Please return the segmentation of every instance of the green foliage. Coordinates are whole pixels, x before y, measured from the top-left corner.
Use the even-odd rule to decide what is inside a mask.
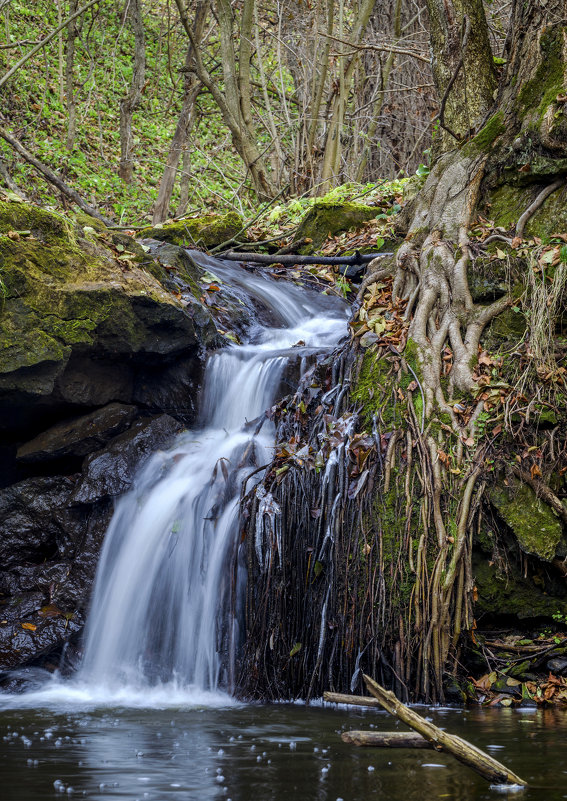
[[[166,3],[148,4],[144,17],[146,34],[147,80],[141,107],[134,116],[134,179],[131,185],[123,184],[117,173],[120,149],[119,126],[119,102],[126,93],[132,72],[133,35],[118,13],[95,7],[85,14],[76,44],[74,79],[77,110],[77,134],[73,150],[66,149],[67,120],[66,99],[58,77],[59,62],[57,37],[25,65],[4,88],[4,110],[8,127],[15,130],[27,148],[43,162],[60,173],[65,181],[88,201],[98,203],[103,212],[121,224],[136,225],[148,221],[182,103],[181,82],[187,42],[185,34],[174,26],[166,27]],[[242,163],[231,146],[229,137],[211,97],[205,93],[197,101],[197,117],[193,135],[199,146],[191,148],[189,211],[224,210],[233,206],[239,212],[252,208],[252,197],[245,192],[235,207],[235,191],[245,178]],[[57,26],[57,5],[46,0],[36,0],[33,6],[20,0],[13,0],[5,26],[12,41],[39,39]],[[53,204],[53,188],[40,178],[31,166],[14,158],[14,153],[5,142],[0,141],[0,157],[9,165],[13,179],[35,201],[45,206]],[[30,46],[0,51],[0,72],[5,72]],[[179,199],[178,181],[171,201],[174,210]]]

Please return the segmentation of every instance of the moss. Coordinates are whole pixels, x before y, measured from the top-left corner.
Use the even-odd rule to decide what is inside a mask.
[[[389,361],[380,357],[370,347],[362,357],[362,363],[356,380],[351,390],[351,398],[355,406],[363,406],[360,412],[364,425],[370,426],[374,414],[381,412],[383,421],[386,425],[394,425],[396,412],[391,400],[391,396],[389,392],[384,393],[391,379],[389,375],[391,365]]]
[[[5,235],[10,231],[31,231],[33,236],[45,242],[49,242],[63,238],[72,239],[71,227],[61,215],[46,211],[28,203],[0,202],[0,234]]]
[[[94,347],[98,354],[170,353],[195,346],[215,332],[209,312],[196,302],[184,305],[145,270],[118,260],[115,253],[105,242],[105,236],[93,236],[92,241],[76,240],[71,223],[60,216],[25,203],[0,203],[0,223],[4,231],[31,229],[33,236],[15,239],[0,235],[0,276],[2,280],[4,301],[0,316],[0,391],[21,390],[38,394],[51,393],[55,380],[65,367],[72,351],[85,352]],[[113,235],[113,241],[154,265],[164,283],[168,273],[128,237]]]
[[[492,503],[502,518],[513,532],[522,551],[528,554],[534,555],[543,560],[550,561],[555,557],[557,546],[562,536],[562,525],[549,506],[536,496],[532,488],[525,484],[515,481],[510,487],[493,487],[489,494]]]
[[[532,80],[528,81],[521,90],[518,97],[518,104],[520,113],[523,117],[527,112],[535,110],[540,120],[550,105],[555,102],[557,95],[563,92],[564,86],[563,42],[562,44],[564,28],[559,25],[546,28],[539,43],[542,55],[539,66]]]
[[[328,236],[332,236],[349,229],[360,227],[363,223],[376,217],[381,209],[360,204],[349,202],[328,201],[323,199],[314,203],[302,219],[296,235],[296,240],[307,239],[312,241],[300,249],[300,253],[305,254],[311,253],[321,246]]]
[[[476,152],[488,152],[497,138],[503,134],[506,130],[504,119],[504,113],[501,110],[491,117],[484,126],[473,139],[469,146]]]
[[[235,236],[243,227],[242,218],[235,212],[230,212],[224,215],[208,215],[197,218],[190,218],[171,223],[145,229],[140,232],[141,238],[151,238],[181,246],[198,246],[210,249],[226,242]]]
[[[521,311],[515,311],[514,308],[507,308],[503,312],[493,319],[483,335],[482,345],[492,351],[496,351],[504,345],[516,344],[521,340],[525,333],[527,326],[526,318]]]

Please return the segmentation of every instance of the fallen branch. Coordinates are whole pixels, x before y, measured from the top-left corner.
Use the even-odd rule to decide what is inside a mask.
[[[6,141],[23,159],[29,163],[39,172],[52,184],[56,187],[82,210],[89,215],[101,221],[107,225],[112,225],[112,221],[102,215],[95,209],[85,202],[75,190],[70,187],[53,171],[34,156],[22,145],[20,141],[7,132],[5,129],[0,127],[0,137]]]
[[[394,255],[390,252],[367,254],[361,254],[358,252],[351,256],[336,257],[289,255],[279,255],[259,254],[252,252],[244,252],[226,251],[228,252],[216,254],[218,259],[266,264],[316,265],[318,264],[331,265],[362,265],[368,263],[381,256]]]
[[[420,734],[433,745],[436,750],[443,751],[450,753],[459,761],[467,765],[488,780],[497,784],[510,784],[524,786],[526,782],[496,760],[475,746],[458,736],[449,734],[436,726],[399,701],[392,692],[386,690],[365,674],[364,679],[369,691],[377,700],[383,708]]]
[[[373,697],[357,696],[331,692],[324,692],[324,701],[332,703],[339,703],[360,706],[379,708],[381,708],[381,704]]]
[[[384,732],[353,730],[341,733],[341,739],[346,743],[358,746],[386,747],[391,748],[434,749],[434,745],[420,734],[411,732]]]

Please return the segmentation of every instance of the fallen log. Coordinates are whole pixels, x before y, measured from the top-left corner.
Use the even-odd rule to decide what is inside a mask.
[[[344,742],[358,746],[366,746],[396,748],[429,749],[434,749],[434,745],[416,732],[382,732],[353,730],[341,733],[341,738]]]
[[[436,750],[450,753],[460,762],[470,767],[486,779],[496,784],[526,785],[526,782],[503,765],[477,747],[457,736],[448,734],[400,702],[393,693],[384,689],[368,676],[364,674],[364,679],[368,690],[378,701],[383,708],[420,734],[431,743]]]
[[[394,255],[390,252],[383,252],[371,254],[361,254],[357,251],[354,255],[338,257],[290,255],[262,254],[251,252],[225,251],[227,252],[216,254],[216,258],[227,260],[266,264],[314,265],[320,264],[327,265],[346,265],[346,266],[367,264],[376,258]]]

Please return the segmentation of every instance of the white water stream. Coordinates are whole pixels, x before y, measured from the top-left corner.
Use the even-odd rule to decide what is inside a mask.
[[[233,588],[231,564],[239,541],[239,501],[242,482],[256,467],[270,462],[275,431],[267,419],[258,431],[258,418],[275,402],[289,361],[301,362],[304,355],[331,350],[346,330],[347,309],[341,301],[296,286],[251,275],[239,267],[209,260],[205,264],[223,281],[242,287],[260,310],[260,318],[272,320],[272,325],[253,323],[248,343],[219,350],[210,356],[206,368],[200,427],[181,435],[169,451],[157,453],[145,464],[132,489],[118,501],[99,563],[86,633],[84,658],[81,669],[71,682],[54,681],[40,690],[19,697],[18,705],[67,702],[145,706],[186,703],[226,703],[231,681],[231,668],[239,641],[238,616],[230,613],[241,587]]]

